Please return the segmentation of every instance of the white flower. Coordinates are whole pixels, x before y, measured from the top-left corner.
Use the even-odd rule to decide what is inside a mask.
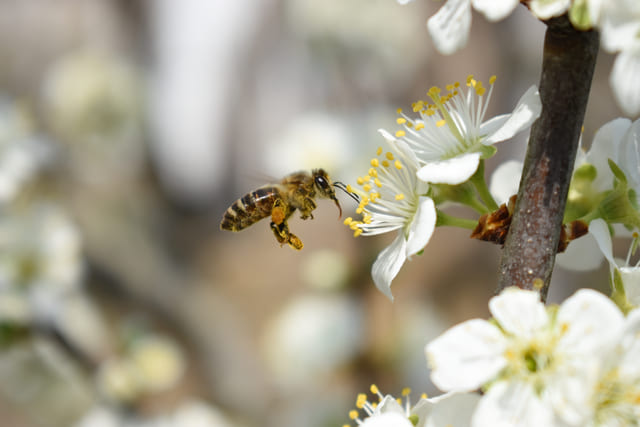
[[[414,120],[402,113],[397,123],[404,125],[404,130],[397,131],[395,136],[407,143],[416,154],[421,166],[417,175],[421,180],[432,183],[459,184],[469,179],[477,169],[481,158],[487,158],[494,154],[493,144],[506,140],[530,126],[540,114],[541,104],[536,86],[531,86],[521,98],[512,113],[498,116],[484,121],[491,95],[495,76],[490,79],[490,88],[487,92],[481,81],[477,81],[471,76],[467,76],[468,89],[465,95],[460,89],[460,83],[447,85],[447,95],[441,95],[441,89],[436,87],[430,88],[428,95],[434,104],[419,101],[413,104],[413,111],[419,113],[419,118]]]
[[[479,404],[473,422],[473,426],[494,425],[552,425],[558,417],[570,424],[574,421],[587,392],[581,381],[590,378],[586,374],[598,367],[603,354],[611,348],[621,333],[623,321],[622,313],[606,296],[591,290],[581,290],[564,302],[556,312],[545,310],[537,292],[510,288],[490,300],[489,307],[496,323],[478,319],[470,320],[454,327],[426,346],[426,354],[432,370],[431,378],[435,385],[446,391],[467,391],[482,387],[489,387]]]
[[[378,396],[379,401],[376,405],[368,401],[365,394],[359,394],[355,406],[367,415],[362,421],[359,417],[359,413],[355,410],[350,412],[350,417],[361,426],[368,427],[427,427],[450,426],[462,427],[469,426],[472,415],[481,396],[474,393],[448,393],[432,398],[428,398],[424,394],[416,404],[412,406],[409,399],[410,389],[404,389],[402,394],[405,399],[404,403],[390,395],[382,395],[376,386],[372,385],[370,391]]]
[[[640,82],[637,77],[640,73],[640,2],[633,0],[611,0],[607,2],[602,2],[600,7],[594,7],[599,15],[599,24],[602,36],[602,45],[608,52],[620,52],[615,61],[610,77],[610,83],[619,105],[627,115],[636,116],[640,113]]]
[[[640,306],[640,265],[630,265],[630,257],[634,244],[631,245],[627,258],[623,261],[615,259],[613,255],[613,246],[611,236],[606,222],[601,219],[596,219],[591,222],[589,226],[589,232],[595,239],[602,253],[609,262],[612,280],[615,281],[615,273],[616,269],[621,279],[627,301],[634,307]],[[637,240],[637,232],[635,237]]]
[[[448,0],[427,22],[428,29],[437,49],[443,54],[452,54],[464,46],[467,42],[471,23],[471,6],[492,22],[502,20],[511,13],[520,2],[519,0]],[[564,14],[571,4],[571,0],[530,0],[528,4],[532,13],[540,19],[547,19]]]
[[[417,179],[418,162],[414,154],[403,141],[397,140],[385,131],[380,130],[390,146],[390,150],[383,154],[381,146],[377,152],[378,158],[373,159],[367,175],[358,179],[358,183],[363,190],[349,189],[361,197],[360,205],[355,212],[363,215],[362,221],[357,221],[347,218],[344,223],[354,229],[354,235],[375,235],[398,230],[398,234],[395,240],[379,254],[372,268],[372,276],[375,284],[384,294],[393,299],[390,288],[391,283],[406,260],[423,249],[430,239],[435,228],[437,216],[434,201],[427,196],[428,184]]]

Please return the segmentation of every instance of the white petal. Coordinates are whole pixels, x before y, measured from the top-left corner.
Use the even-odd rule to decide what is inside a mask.
[[[502,291],[499,295],[492,298],[489,302],[489,308],[492,315],[504,330],[520,337],[529,337],[548,324],[548,317],[544,305],[540,300],[539,292],[524,290],[514,287],[509,287]]]
[[[599,359],[586,357],[568,361],[560,365],[553,375],[548,377],[544,397],[545,401],[551,405],[559,417],[569,425],[579,426],[590,425],[588,421],[592,418],[594,407],[592,403],[593,393],[602,374],[602,364]]]
[[[502,381],[493,385],[481,399],[472,418],[472,427],[515,427],[528,427],[553,426],[553,415],[550,405],[546,404],[539,399],[530,385],[522,382],[506,382]]]
[[[390,412],[375,416],[370,417],[364,420],[360,427],[414,427],[413,425],[406,416],[394,412]]]
[[[529,6],[533,14],[540,19],[545,20],[555,16],[559,16],[565,13],[568,9],[570,5],[571,1],[569,0],[557,0],[553,1],[547,0],[530,0]]]
[[[387,247],[381,251],[372,267],[372,277],[376,287],[386,295],[389,299],[393,300],[390,288],[392,280],[395,278],[406,259],[406,241],[402,232],[399,232],[395,240]]]
[[[376,413],[394,413],[392,412],[398,413],[404,415],[405,411],[403,407],[394,397],[390,395],[386,395],[379,403],[376,409]]]
[[[519,0],[473,0],[473,7],[478,11],[484,14],[487,19],[494,22],[503,19],[511,13],[519,3]]]
[[[518,193],[520,179],[522,174],[523,166],[522,162],[514,160],[509,160],[499,165],[494,171],[491,178],[490,189],[490,193],[496,200],[498,204],[507,203],[510,197]]]
[[[617,163],[623,170],[631,186],[638,192],[640,192],[640,119],[638,119],[630,126],[620,144],[618,147],[617,159]]]
[[[428,163],[417,171],[417,175],[420,180],[431,183],[456,185],[467,181],[476,171],[478,167],[480,158],[480,152],[464,154],[453,158],[441,161]]]
[[[419,421],[416,427],[430,427],[453,426],[469,426],[471,422],[471,418],[476,407],[480,399],[479,395],[475,393],[447,393],[447,394],[431,399],[432,405],[429,416],[423,418],[417,411],[418,404],[416,407],[416,414],[419,415]]]
[[[606,296],[596,291],[589,289],[581,289],[563,303],[558,310],[556,321],[558,326],[563,333],[558,342],[557,350],[580,358],[591,357],[599,357],[603,351],[607,351],[619,338],[623,328],[624,316],[618,307]]]
[[[637,361],[640,360],[640,309],[634,309],[626,317],[623,335],[620,343],[620,347],[622,352],[622,357],[619,364],[620,374],[622,378],[635,379],[640,379],[640,366]]]
[[[628,300],[633,306],[638,307],[640,306],[640,267],[622,267],[619,269],[621,276],[626,296]]]
[[[437,216],[434,202],[431,198],[423,196],[419,197],[419,205],[408,233],[406,250],[407,258],[415,254],[424,248],[430,239],[435,228]]]
[[[478,319],[472,319],[453,327],[427,345],[425,350],[428,362],[432,369],[431,379],[436,386],[442,390],[449,391],[470,391],[476,389],[494,378],[505,367],[507,363],[503,356],[506,346],[506,339],[499,328],[484,320]]]
[[[509,117],[500,128],[490,134],[482,143],[488,145],[509,139],[519,132],[528,128],[532,125],[535,120],[539,117],[542,107],[537,86],[533,85],[523,95]],[[484,129],[481,125],[481,133],[484,133]]]
[[[640,79],[637,78],[640,74],[640,45],[623,51],[616,58],[610,77],[610,83],[617,101],[619,105],[626,115],[633,116],[640,114]]]
[[[409,4],[407,3],[414,1],[412,0],[397,0],[398,3],[402,5],[404,5]]]
[[[604,220],[599,218],[592,221],[589,225],[589,232],[595,240],[600,250],[607,260],[608,260],[612,267],[617,267],[617,265],[613,255],[612,241],[607,224]]]
[[[581,271],[585,271],[597,269],[602,263],[603,259],[603,255],[594,238],[590,233],[580,238],[571,242],[565,252],[558,254],[556,258],[556,265],[568,270]]]
[[[608,164],[608,159],[613,159],[617,164],[618,160],[617,154],[619,145],[622,141],[625,134],[631,125],[631,120],[624,118],[617,118],[603,125],[595,134],[591,147],[586,156],[586,161],[595,166],[597,171],[597,175],[592,185],[598,190],[602,191],[612,189],[613,179],[613,175]]]
[[[428,30],[438,51],[446,55],[453,53],[465,45],[468,38],[471,22],[471,7],[470,0],[448,0],[438,11],[438,12],[429,19],[427,23]]]

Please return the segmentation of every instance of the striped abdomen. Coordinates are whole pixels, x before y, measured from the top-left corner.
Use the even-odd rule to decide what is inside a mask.
[[[246,195],[239,199],[228,208],[224,215],[220,225],[220,229],[232,231],[239,231],[253,224],[266,217],[270,216],[275,202],[280,196],[279,188],[272,186],[260,188]]]

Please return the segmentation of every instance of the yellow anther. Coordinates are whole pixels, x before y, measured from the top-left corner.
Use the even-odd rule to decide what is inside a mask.
[[[446,90],[448,91],[452,91],[454,89],[454,85],[453,84],[450,84],[446,85]]]
[[[420,397],[422,398],[420,399],[427,399],[428,397],[427,393],[422,393]]]
[[[364,393],[361,393],[357,395],[356,406],[357,408],[362,409],[366,403],[367,397]]]
[[[353,222],[353,218],[351,217],[347,217],[343,222],[344,225],[348,226]]]
[[[395,111],[397,111],[397,114],[402,114],[402,110],[403,109],[399,108]]]
[[[402,130],[398,130],[395,134],[396,137],[401,138],[399,137],[404,137],[406,134],[406,132]]]
[[[388,151],[385,155],[386,159],[390,160],[394,160],[394,156],[393,153],[389,152]]]
[[[485,94],[486,90],[484,87],[480,87],[476,88],[476,94],[479,96],[483,96]]]
[[[375,185],[379,188],[382,187],[381,180],[380,182],[379,178],[375,178],[374,181]]]
[[[417,131],[422,130],[425,126],[423,122],[420,122],[415,125],[415,130]]]
[[[366,224],[370,224],[372,220],[372,216],[370,215],[365,215],[363,218],[362,222]]]
[[[378,175],[378,173],[376,169],[372,168],[370,168],[368,172],[370,176],[374,177],[375,179]]]
[[[396,123],[397,121],[397,124],[401,125],[406,123],[408,121],[404,118],[400,117],[401,118],[397,118]]]
[[[489,82],[492,86],[494,84],[497,78],[497,76],[496,75],[492,75],[489,80]]]
[[[411,389],[409,387],[405,387],[404,389],[403,387],[401,394],[406,397],[407,396],[411,393]]]
[[[357,237],[361,235],[363,231],[362,229],[358,228],[358,229],[354,231],[354,237]]]
[[[444,119],[437,121],[436,124],[437,127],[441,127],[445,125],[446,124],[446,120]]]
[[[358,214],[361,214],[363,212],[364,208],[362,206],[358,206],[360,207],[356,208],[355,212]]]
[[[636,239],[640,236],[638,232],[633,232],[632,237],[632,238]]]
[[[379,155],[383,152],[383,148],[381,146],[379,147],[378,148],[376,152],[377,155]]]
[[[402,405],[402,399],[400,398],[396,398],[397,403],[401,405]]]
[[[467,76],[466,80],[466,84],[469,85],[470,85],[473,80],[473,77],[475,77],[471,74]]]
[[[356,181],[358,185],[363,185],[364,183],[364,179],[362,177],[358,177]]]
[[[374,384],[373,383],[370,387],[370,389],[371,393],[375,394],[379,394],[380,393],[378,387]]]
[[[370,162],[373,167],[378,167],[379,165],[379,160],[376,158],[371,159],[371,162]]]
[[[341,427],[351,427],[351,425],[347,424],[343,424],[343,426]]]
[[[428,116],[433,116],[435,114],[435,110],[433,109],[429,109],[425,111],[425,115]]]
[[[348,227],[352,230],[356,230],[359,229],[359,224],[361,224],[361,222],[359,221],[355,221]]]
[[[352,420],[356,420],[358,417],[358,411],[354,410],[352,410],[349,412],[349,416]]]
[[[367,182],[371,180],[371,176],[369,175],[365,175],[363,178],[365,182]]]
[[[394,165],[398,170],[402,169],[402,165],[400,161],[398,160],[396,160],[394,164]]]
[[[387,160],[383,160],[382,163],[382,164],[384,167],[388,167],[389,166],[389,162]]]
[[[366,184],[363,186],[363,190],[366,192],[372,191],[371,190],[372,186],[370,185],[372,184]]]
[[[349,183],[346,187],[347,192],[352,193],[354,193],[354,189],[353,188]]]
[[[400,193],[395,195],[395,200],[398,200],[399,201],[404,199],[405,198],[404,194]]]

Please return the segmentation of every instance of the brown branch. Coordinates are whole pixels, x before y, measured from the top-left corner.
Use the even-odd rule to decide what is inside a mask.
[[[566,200],[599,45],[599,34],[594,31],[583,32],[572,28],[567,16],[548,20],[545,38],[541,80],[539,89],[542,103],[542,113],[532,128],[513,219],[507,237],[499,271],[499,282],[497,293],[509,286],[517,286],[524,289],[538,289],[545,300],[558,246]]]

